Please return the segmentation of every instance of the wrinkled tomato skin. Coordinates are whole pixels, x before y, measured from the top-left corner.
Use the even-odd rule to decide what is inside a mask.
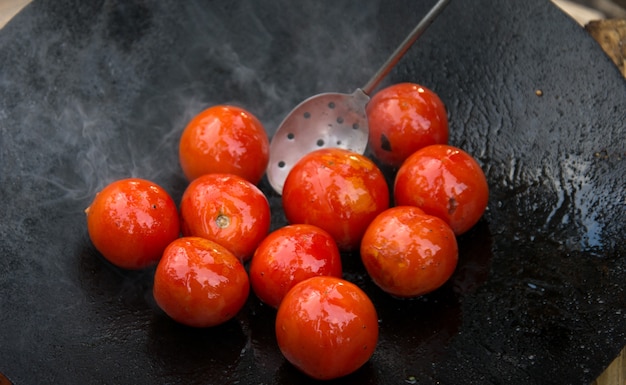
[[[332,237],[325,231],[315,226],[303,224],[296,224],[283,227],[269,234],[260,244],[254,254],[250,263],[249,272],[252,288],[259,299],[268,305],[277,308],[288,291],[296,284],[306,279],[316,276],[332,276],[341,278],[342,274],[341,258],[338,247]]]
[[[410,205],[419,207],[426,213],[440,218],[450,225],[456,235],[463,234],[475,225],[482,216],[487,207],[489,191],[488,185],[485,175],[480,166],[473,157],[461,149],[448,145],[431,145],[417,151],[406,160],[397,172],[394,184],[394,197],[396,205]]]
[[[178,211],[175,203],[169,194],[160,186],[150,181],[138,178],[129,178],[113,182],[100,191],[86,211],[88,232],[94,246],[110,263],[122,268],[136,270],[148,267],[157,263],[167,245],[180,236],[180,225]]]
[[[310,377],[320,380],[327,380],[341,377],[354,372],[367,362],[374,352],[378,339],[378,322],[376,310],[367,295],[355,285],[345,280],[333,277],[313,277],[296,284],[286,295],[277,311],[275,328],[279,348],[288,361]]]
[[[411,206],[396,206],[385,211],[372,221],[365,234],[361,246],[361,258],[370,277],[382,290],[396,297],[416,297],[434,291],[446,283],[455,270],[458,260],[458,247],[455,235],[449,226],[441,219],[424,213],[421,209]]]
[[[283,188],[282,201],[286,218],[291,224],[302,223],[315,225],[330,233],[341,251],[351,251],[358,250],[361,238],[367,226],[375,216],[389,207],[389,189],[383,174],[373,162],[364,156],[347,150],[336,148],[327,148],[314,151],[306,155],[294,165],[287,177]]]
[[[269,140],[266,132],[261,122],[251,113],[243,108],[227,105],[217,105],[208,108],[194,117],[185,128],[181,136],[179,147],[179,159],[182,170],[187,179],[191,181],[202,175],[210,173],[228,173],[238,175],[254,184],[258,184],[265,172],[269,159]]]
[[[268,201],[264,194],[254,185],[248,181],[238,176],[230,174],[207,174],[197,178],[189,184],[181,199],[180,208],[182,235],[187,236],[198,236],[214,241],[224,246],[244,262],[251,258],[257,246],[269,232],[271,221],[271,215]]]
[[[391,166],[398,167],[414,152],[423,147],[434,144],[447,144],[449,135],[447,111],[445,105],[436,93],[426,87],[413,83],[398,83],[383,89],[375,94],[366,107],[369,127],[369,144],[374,156],[383,163]]]
[[[193,327],[209,327],[218,325],[227,321],[235,316],[245,304],[250,290],[248,276],[241,262],[227,249],[212,241],[197,237],[182,237],[171,243],[164,252],[155,272],[153,291],[154,298],[159,307],[175,321]]]

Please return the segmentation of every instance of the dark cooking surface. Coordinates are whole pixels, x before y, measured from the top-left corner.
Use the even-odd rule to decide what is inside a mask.
[[[214,329],[194,330],[175,324],[156,308],[151,295],[151,272],[126,272],[109,266],[94,250],[87,237],[83,211],[97,190],[113,179],[136,175],[159,182],[178,200],[185,186],[177,161],[177,138],[190,117],[212,103],[236,103],[253,111],[272,132],[284,115],[302,99],[323,91],[349,92],[361,87],[434,1],[394,1],[272,2],[108,0],[82,1],[58,0],[31,4],[0,33],[0,371],[17,385],[50,383],[111,384],[203,383],[282,384],[309,382],[281,357],[273,338],[273,312],[253,297],[235,320]],[[449,107],[452,142],[474,154],[484,167],[492,190],[488,212],[474,230],[460,238],[461,262],[451,282],[435,293],[413,301],[397,301],[379,292],[364,274],[357,256],[346,256],[346,276],[366,289],[379,309],[381,335],[379,346],[369,364],[343,382],[371,384],[439,383],[446,384],[590,384],[626,343],[626,236],[624,232],[626,159],[626,83],[590,37],[547,1],[454,0],[385,82],[414,81],[436,90]],[[265,180],[261,185],[274,206],[274,227],[284,224],[278,200]]]

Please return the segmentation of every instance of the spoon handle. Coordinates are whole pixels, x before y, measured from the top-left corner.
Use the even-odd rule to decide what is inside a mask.
[[[362,89],[365,94],[369,95],[398,62],[413,44],[432,23],[437,16],[441,13],[450,0],[439,0],[431,10],[424,17],[392,54],[377,72],[373,76]]]

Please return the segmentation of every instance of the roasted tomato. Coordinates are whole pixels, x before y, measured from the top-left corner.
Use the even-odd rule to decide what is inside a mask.
[[[153,295],[159,307],[175,321],[193,327],[209,327],[223,323],[235,316],[245,304],[250,290],[248,276],[241,262],[227,249],[212,241],[197,237],[182,237],[173,242],[166,248],[156,270],[154,278]]]
[[[283,188],[282,201],[287,220],[291,223],[305,223],[317,226],[327,231],[336,241],[340,249],[344,251],[357,250],[364,231],[373,218],[389,206],[389,190],[384,176],[374,163],[364,156],[340,148],[326,148],[311,152],[296,163],[288,175]]]
[[[341,257],[337,246],[333,238],[325,231],[315,226],[303,224],[297,224],[280,228],[267,236],[260,244],[255,252],[250,264],[249,271],[252,288],[259,299],[268,305],[277,308],[285,295],[295,284],[313,276],[333,276],[341,278],[342,272]]]
[[[405,159],[420,148],[433,144],[447,144],[449,135],[447,112],[444,104],[437,94],[425,87],[412,83],[400,83],[388,87],[376,93],[367,105],[366,109],[369,125],[369,144],[374,156],[382,162],[392,166],[399,167]]]
[[[100,191],[86,210],[88,231],[91,240],[98,251],[110,262],[119,267],[129,269],[141,269],[156,264],[160,258],[166,246],[180,235],[180,224],[176,204],[167,192],[160,186],[147,180],[135,178],[129,178],[113,182]]]
[[[397,172],[394,185],[394,196],[396,205],[410,205],[419,207],[426,213],[439,217],[449,224],[456,235],[463,234],[476,224],[483,214],[488,204],[488,185],[485,175],[477,161],[465,151],[449,145],[431,145],[417,151],[406,160]]]
[[[180,164],[187,179],[192,180],[204,174],[213,173],[229,173],[237,175],[255,184],[259,182],[264,174],[269,160],[269,140],[266,132],[261,122],[249,112],[239,107],[224,105],[217,105],[203,111],[193,118],[183,131],[179,146],[179,154]]]
[[[230,174],[207,174],[193,180],[185,191],[181,200],[180,209],[182,232],[184,236],[198,236],[212,240],[224,246],[242,261],[246,261],[251,258],[257,246],[269,232],[271,217],[268,200],[260,190],[250,182],[238,176]]]
[[[412,206],[396,206],[385,211],[375,218],[366,231],[361,244],[361,258],[368,273],[372,279],[383,291],[398,297],[416,297],[438,289],[451,277],[456,267],[458,259],[458,248],[455,235],[449,226],[440,218],[426,214],[419,208]]]
[[[375,349],[378,338],[378,322],[376,310],[368,296],[358,287],[352,283],[336,277],[313,277],[297,284],[287,293],[278,309],[275,328],[278,345],[285,358],[303,372],[316,379],[325,380],[341,377],[354,372],[369,360]]]

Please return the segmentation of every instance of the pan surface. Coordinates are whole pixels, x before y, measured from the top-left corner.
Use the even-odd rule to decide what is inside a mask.
[[[178,202],[186,184],[178,164],[178,138],[189,118],[210,105],[230,102],[251,110],[266,125],[269,135],[298,101],[321,92],[349,92],[367,79],[432,4],[426,1],[337,1],[332,2],[250,1],[99,0],[83,2],[62,0],[32,3],[0,32],[0,369],[15,385],[51,383],[115,384],[275,384],[312,383],[283,359],[274,340],[274,313],[252,296],[237,318],[217,328],[196,330],[175,324],[156,307],[151,292],[153,271],[129,272],[112,267],[95,251],[87,236],[84,212],[96,192],[112,180],[132,176],[150,179],[164,186]],[[393,384],[590,384],[626,344],[626,240],[624,218],[626,211],[626,83],[598,45],[577,25],[547,1],[454,0],[386,79],[386,84],[412,80],[436,91],[449,108],[451,142],[477,157],[487,175],[491,190],[489,209],[474,229],[459,238],[460,263],[450,282],[436,292],[411,301],[391,299],[372,284],[356,255],[344,255],[344,276],[361,286],[376,304],[380,320],[380,342],[372,359],[356,373],[332,383]],[[285,224],[280,201],[264,178],[260,185],[272,204],[274,229]],[[394,170],[383,170],[391,181]]]

